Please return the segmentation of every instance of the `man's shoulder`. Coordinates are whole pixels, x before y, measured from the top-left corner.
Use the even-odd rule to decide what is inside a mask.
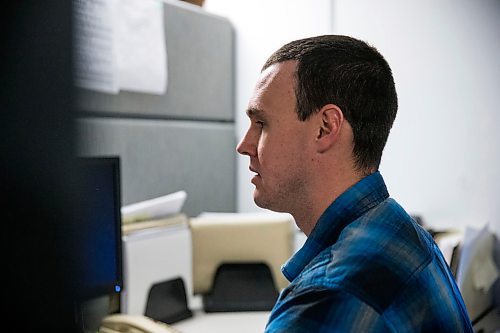
[[[335,243],[324,250],[304,269],[301,279],[306,283],[318,283],[327,288],[340,289],[350,293],[371,305],[374,308],[382,312],[396,297],[410,277],[422,270],[432,259],[432,241],[429,235],[413,221],[411,217],[392,199],[388,199],[353,222],[346,226]]]

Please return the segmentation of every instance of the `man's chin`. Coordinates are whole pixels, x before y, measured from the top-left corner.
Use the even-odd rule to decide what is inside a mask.
[[[285,210],[279,208],[276,202],[273,202],[267,198],[267,199],[261,194],[263,193],[258,193],[256,190],[254,193],[254,201],[257,206],[264,209],[270,210],[276,212],[285,212]]]
[[[254,202],[258,207],[262,208],[266,208],[264,207],[263,207],[263,203],[261,199],[254,193]]]
[[[261,192],[256,189],[255,188],[254,195],[254,201],[257,206],[264,209],[270,209],[269,207],[269,203],[263,196]]]

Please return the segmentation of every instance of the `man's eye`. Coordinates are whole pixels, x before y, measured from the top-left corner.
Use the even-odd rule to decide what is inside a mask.
[[[256,125],[262,128],[264,125],[265,124],[261,121],[256,121],[256,123],[255,121]]]

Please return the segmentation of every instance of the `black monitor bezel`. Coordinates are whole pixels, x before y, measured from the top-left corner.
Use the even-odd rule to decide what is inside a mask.
[[[106,164],[110,164],[113,169],[113,177],[115,201],[115,230],[116,234],[115,235],[117,240],[116,245],[117,252],[116,255],[116,265],[117,279],[112,283],[108,285],[102,285],[91,288],[84,287],[76,293],[81,300],[88,300],[93,298],[108,295],[119,294],[123,291],[124,285],[123,280],[123,251],[122,236],[121,203],[121,175],[120,156],[86,156],[78,158],[82,163],[82,170],[84,170],[85,165]],[[85,179],[84,174],[81,179]],[[118,286],[119,290],[115,290]]]

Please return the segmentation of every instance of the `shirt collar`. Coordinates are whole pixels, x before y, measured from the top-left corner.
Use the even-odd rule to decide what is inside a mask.
[[[282,271],[285,277],[290,281],[294,280],[311,260],[323,250],[329,246],[336,242],[341,232],[347,225],[355,220],[368,210],[376,206],[389,197],[385,183],[379,171],[365,177],[355,184],[334,200],[334,201],[322,214],[302,248],[295,253],[282,267]]]

